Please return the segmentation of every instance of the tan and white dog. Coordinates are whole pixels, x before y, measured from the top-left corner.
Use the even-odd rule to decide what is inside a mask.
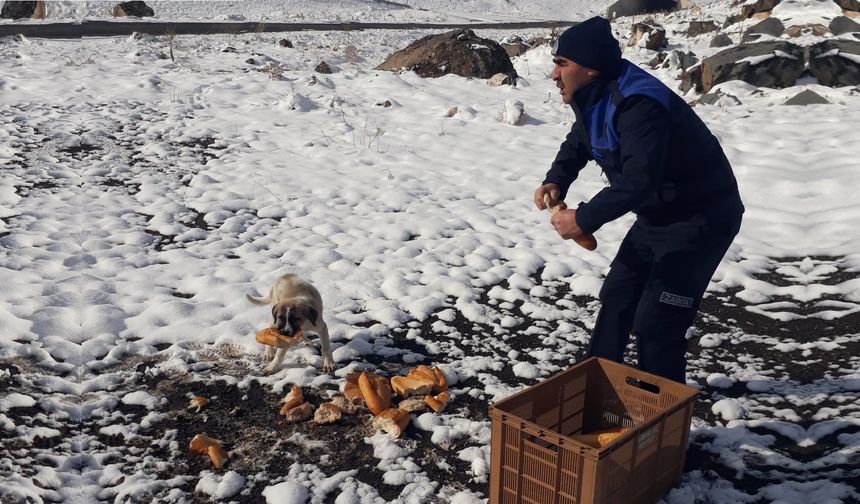
[[[328,329],[322,317],[323,309],[321,296],[314,286],[297,275],[293,274],[286,274],[277,279],[266,298],[256,298],[246,294],[247,299],[251,302],[258,305],[272,305],[273,326],[284,336],[291,336],[301,329],[303,333],[310,332],[317,334],[320,339],[323,361],[322,370],[326,373],[332,373],[335,367],[331,351]],[[270,373],[279,368],[284,359],[287,348],[277,348],[266,346],[266,357],[272,359],[269,365],[265,368],[265,372]]]

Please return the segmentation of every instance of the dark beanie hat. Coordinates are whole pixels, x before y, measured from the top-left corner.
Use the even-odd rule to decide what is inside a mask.
[[[553,49],[553,55],[558,55],[569,59],[580,65],[603,72],[614,74],[619,71],[622,62],[620,44],[613,36],[609,21],[599,16],[595,16],[568,29],[562,33]]]

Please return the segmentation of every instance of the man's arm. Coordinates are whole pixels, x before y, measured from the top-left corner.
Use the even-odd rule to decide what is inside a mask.
[[[636,95],[624,100],[616,114],[622,173],[610,186],[603,189],[587,203],[580,205],[577,209],[576,220],[583,233],[593,233],[606,223],[616,219],[634,209],[654,193],[661,184],[666,156],[670,118],[670,113],[656,101],[648,97]]]
[[[580,133],[580,125],[574,124],[566,139],[561,145],[556,157],[546,175],[541,185],[556,184],[560,190],[559,201],[564,199],[572,182],[577,178],[579,172],[592,157]]]

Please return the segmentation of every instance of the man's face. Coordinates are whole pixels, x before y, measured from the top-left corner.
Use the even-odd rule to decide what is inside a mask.
[[[562,56],[555,55],[553,61],[554,65],[552,73],[552,80],[555,81],[564,103],[569,104],[573,101],[573,96],[575,92],[589,84],[599,75],[598,71],[582,66],[571,60]]]

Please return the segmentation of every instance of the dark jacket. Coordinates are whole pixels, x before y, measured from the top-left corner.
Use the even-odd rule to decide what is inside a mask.
[[[722,222],[738,218],[744,211],[731,167],[717,140],[688,104],[653,76],[624,59],[619,75],[605,75],[574,94],[573,108],[576,122],[562,145],[543,183],[557,183],[563,200],[570,185],[589,160],[596,160],[610,183],[589,201],[577,207],[577,224],[585,233],[592,233],[605,224],[633,210],[644,224],[660,225],[687,220],[698,213],[710,221]]]

